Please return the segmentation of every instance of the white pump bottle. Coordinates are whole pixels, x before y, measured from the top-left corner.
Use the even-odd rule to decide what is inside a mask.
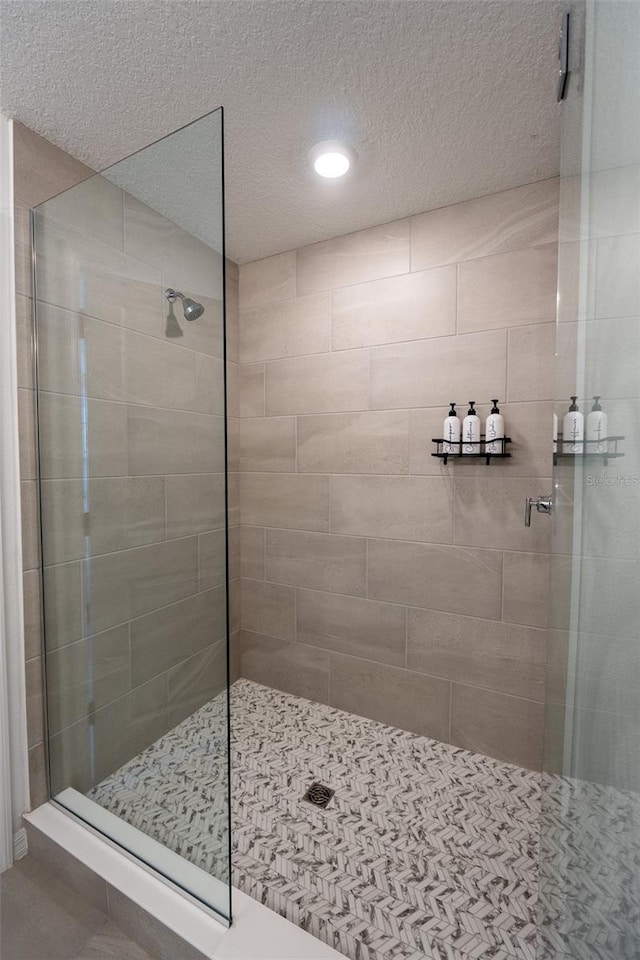
[[[576,396],[571,397],[572,402],[568,410],[563,419],[563,449],[565,453],[578,454],[583,453],[584,447],[584,419],[583,415],[579,410]]]
[[[503,453],[504,450],[502,441],[505,435],[505,429],[504,418],[500,413],[498,406],[498,399],[492,400],[493,406],[486,420],[485,431],[485,452],[495,454]]]
[[[586,426],[586,452],[595,453],[605,453],[607,449],[608,421],[607,415],[602,409],[600,402],[600,396],[594,396],[594,402],[591,412],[587,415]]]
[[[463,419],[462,436],[462,453],[467,455],[480,454],[480,420],[474,408],[475,401],[469,401],[469,408],[467,416]]]
[[[451,409],[444,421],[443,430],[443,452],[450,454],[460,454],[461,422],[455,410],[456,403],[450,402]]]

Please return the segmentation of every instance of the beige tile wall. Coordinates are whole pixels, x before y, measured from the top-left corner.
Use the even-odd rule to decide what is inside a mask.
[[[278,255],[240,268],[240,454],[242,675],[257,681],[536,769],[542,756],[549,533],[543,517],[529,529],[523,527],[523,498],[549,491],[559,186],[552,179]],[[429,455],[451,399],[464,411],[472,398],[486,416],[491,397],[498,396],[513,441],[511,461],[441,464]]]
[[[193,711],[225,684],[225,634],[223,350],[220,290],[212,253],[200,243],[104,180],[93,177],[69,196],[52,202],[39,226],[38,282],[41,413],[41,461],[51,752],[57,788],[71,784],[83,790]],[[89,170],[22,126],[15,125],[16,246],[28,717],[33,806],[46,799],[43,710],[40,563],[36,470],[29,208],[90,175]],[[233,675],[239,672],[238,406],[238,271],[228,262],[227,283],[231,606]],[[192,325],[168,315],[161,291],[169,285],[185,289],[205,305],[205,315]],[[83,394],[89,419],[88,461],[83,458],[80,424]],[[88,463],[89,514],[82,519],[83,462]],[[77,358],[80,341],[87,345],[87,374],[83,383]],[[88,753],[89,721],[96,741],[97,765],[92,769]],[[90,690],[85,679],[89,662],[95,678]]]

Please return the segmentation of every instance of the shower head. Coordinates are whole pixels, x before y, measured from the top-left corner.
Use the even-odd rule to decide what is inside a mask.
[[[186,320],[191,321],[198,319],[204,312],[204,308],[202,304],[186,296],[182,293],[171,288],[165,289],[165,296],[168,301],[172,303],[179,298],[182,302],[183,313]]]

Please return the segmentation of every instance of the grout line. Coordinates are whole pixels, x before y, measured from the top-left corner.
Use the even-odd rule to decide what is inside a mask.
[[[375,660],[352,653],[347,653],[314,644],[304,643],[300,645],[306,649],[329,653],[330,659],[341,657],[368,663],[392,670],[400,670],[408,674],[421,677],[426,677],[447,682],[450,686],[449,708],[450,718],[454,686],[466,687],[475,690],[481,690],[495,695],[542,706],[545,704],[544,696],[538,699],[507,693],[494,687],[485,686],[464,681],[454,680],[447,676],[415,670],[411,670],[383,660]],[[284,639],[271,634],[261,633],[250,630],[243,631],[256,637],[266,637],[273,640],[280,640]]]
[[[164,406],[159,404],[141,402],[132,400],[97,397],[88,395],[87,400],[92,403],[105,404],[146,411],[158,411],[205,417],[221,421],[225,419],[224,414],[210,414],[192,408]],[[39,398],[48,397],[60,397],[79,401],[83,399],[81,393],[69,393],[47,390],[38,390]],[[239,420],[239,417],[229,417],[229,419]]]
[[[36,302],[36,311],[38,303],[46,307],[51,307],[57,310],[61,310],[77,320],[81,319],[97,323],[104,324],[117,330],[124,334],[129,334],[155,341],[168,347],[175,347],[193,354],[198,354],[222,362],[223,358],[216,354],[197,349],[187,344],[177,343],[163,335],[156,335],[147,331],[143,331],[136,328],[88,313],[84,313],[69,307],[63,306],[40,298],[35,298],[31,295],[17,292],[17,295]],[[205,299],[216,300],[216,298],[209,297],[202,295]],[[159,286],[164,288],[164,282],[160,281]],[[162,313],[159,319],[163,319]],[[240,361],[229,361],[238,363]]]
[[[494,334],[501,332],[507,333],[512,330],[520,330],[540,326],[556,324],[555,317],[532,318],[525,324],[516,324],[468,330],[458,333],[442,334],[435,336],[420,337],[411,339],[386,341],[333,350],[327,350],[304,354],[298,354],[287,356],[255,358],[242,361],[240,365],[254,365],[261,362],[266,364],[277,364],[288,363],[300,360],[316,359],[322,357],[330,358],[340,354],[350,354],[361,353],[367,350],[373,350],[394,349],[415,344],[428,344],[434,341],[451,341],[463,338],[483,336]]]

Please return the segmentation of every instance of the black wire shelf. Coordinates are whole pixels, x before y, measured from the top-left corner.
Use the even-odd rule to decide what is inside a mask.
[[[626,438],[622,436],[610,436],[596,440],[570,440],[564,441],[563,435],[559,433],[553,456],[554,466],[559,459],[588,462],[603,462],[605,466],[610,460],[620,458],[626,454],[618,449],[618,443]],[[604,445],[605,449],[601,449]]]
[[[498,438],[487,441],[483,433],[479,441],[460,441],[453,443],[443,438],[432,438],[432,442],[436,444],[436,450],[431,455],[442,460],[445,466],[449,459],[453,460],[470,461],[481,459],[485,460],[486,465],[490,464],[492,459],[505,459],[511,457],[511,453],[506,449],[507,445],[512,442],[510,437]],[[497,446],[497,452],[486,450],[488,444]],[[474,448],[473,452],[463,452],[470,447]]]

